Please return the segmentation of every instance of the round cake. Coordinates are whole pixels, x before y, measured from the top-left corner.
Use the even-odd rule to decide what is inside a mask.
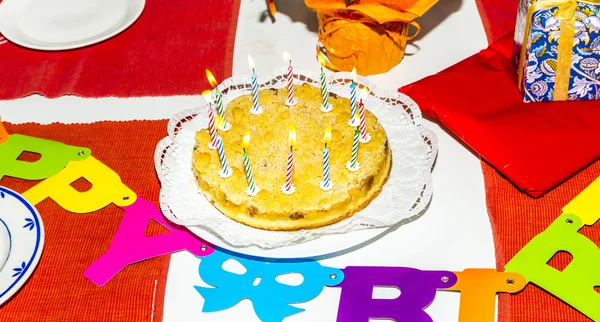
[[[226,106],[225,119],[232,127],[227,131],[219,131],[228,164],[234,173],[226,179],[220,176],[221,165],[217,151],[209,148],[210,136],[208,129],[203,129],[196,133],[196,142],[193,153],[193,168],[199,189],[213,205],[227,217],[252,227],[270,230],[288,231],[321,227],[343,220],[368,205],[380,192],[390,173],[392,157],[385,130],[374,115],[366,110],[366,129],[371,138],[369,142],[359,144],[357,171],[351,171],[346,167],[351,155],[355,128],[348,125],[351,110],[349,100],[330,93],[329,101],[334,108],[329,112],[321,111],[321,89],[308,84],[295,86],[295,94],[298,104],[292,107],[286,106],[287,89],[267,89],[259,92],[259,101],[264,111],[258,115],[251,114],[252,95],[240,96]],[[289,124],[295,125],[297,139],[293,149],[294,153],[293,184],[296,190],[289,195],[281,191],[286,179],[286,164],[290,146],[288,142]],[[255,182],[260,190],[253,197],[247,193],[248,184],[243,159],[243,136],[248,129],[252,133],[247,150]],[[331,125],[330,160],[330,170],[331,190],[322,190],[323,169],[324,132]]]

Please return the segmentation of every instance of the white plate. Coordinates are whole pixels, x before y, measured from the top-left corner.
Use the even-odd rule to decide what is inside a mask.
[[[4,263],[0,265],[0,305],[6,301],[20,289],[32,274],[39,261],[44,244],[44,229],[42,221],[36,209],[19,194],[7,188],[0,186],[0,249],[5,252],[1,254],[0,263],[5,259]],[[8,248],[5,243],[8,238]]]
[[[431,171],[437,152],[435,135],[422,127],[420,112],[417,105],[409,98],[396,92],[380,91],[366,79],[358,77],[355,83],[370,89],[372,95],[364,98],[365,104],[379,119],[386,130],[390,147],[394,155],[390,178],[380,194],[365,208],[351,217],[334,224],[316,229],[295,231],[267,231],[246,226],[227,217],[214,207],[198,189],[191,165],[196,132],[208,124],[207,105],[180,112],[172,117],[168,125],[168,136],[158,143],[155,153],[155,163],[158,176],[161,182],[160,207],[166,218],[177,224],[186,226],[195,234],[214,245],[237,253],[264,258],[288,258],[321,257],[357,248],[418,217],[426,207],[432,195]],[[250,77],[234,77],[223,81],[219,88],[224,94],[224,101],[229,102],[242,95],[250,94]],[[331,93],[344,97],[350,97],[349,83],[353,80],[351,73],[335,73],[329,77]],[[270,79],[261,86],[265,88],[284,88],[286,80],[286,70],[282,68],[275,71]],[[307,83],[317,86],[318,76],[302,70],[295,70],[299,83]]]
[[[291,259],[310,258],[316,260],[327,257],[334,257],[347,252],[351,252],[378,240],[390,232],[394,230],[396,226],[385,228],[368,229],[339,234],[325,235],[311,241],[283,247],[268,249],[263,249],[256,246],[251,246],[240,248],[233,247],[212,233],[207,232],[198,226],[189,226],[189,230],[204,240],[216,246],[222,250],[226,250],[240,254],[256,257],[263,259]]]
[[[103,41],[121,32],[135,22],[142,12],[145,5],[145,0],[14,0],[4,0],[0,5],[0,33],[13,43],[29,48],[48,51],[72,49],[86,46]]]

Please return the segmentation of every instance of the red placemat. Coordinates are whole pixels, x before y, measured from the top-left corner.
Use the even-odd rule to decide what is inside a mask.
[[[231,76],[233,52],[240,0],[179,0],[175,2],[166,0],[147,1],[142,15],[131,27],[120,34],[104,42],[76,50],[56,52],[46,52],[27,49],[8,42],[0,45],[0,69],[2,73],[0,80],[0,99],[13,99],[37,93],[51,98],[69,94],[85,97],[103,97],[164,96],[197,94],[209,87],[204,71],[208,67],[220,81]]]
[[[399,90],[413,98],[425,114],[438,120],[517,186],[531,196],[540,196],[600,158],[600,101],[522,103],[522,96],[516,86],[516,75],[510,60],[512,49],[512,35],[505,37],[479,53],[439,73],[404,87]]]
[[[487,205],[493,232],[496,251],[497,266],[499,270],[503,270],[505,264],[535,236],[545,230],[562,212],[562,208],[600,175],[600,162],[596,162],[541,198],[535,199],[523,194],[517,189],[498,172],[483,161],[483,171],[485,184]],[[499,295],[499,322],[587,322],[591,320],[555,297],[534,285],[530,284],[522,292],[515,295]],[[590,226],[586,226],[579,231],[598,245],[600,241],[600,231],[597,224]],[[558,254],[548,264],[560,270],[564,269],[571,259],[565,254]]]
[[[40,262],[30,279],[16,295],[0,308],[0,321],[14,322],[27,321],[147,321],[160,322],[162,317],[166,279],[170,256],[166,255],[128,266],[102,287],[98,287],[83,276],[84,269],[106,252],[123,216],[123,211],[114,204],[91,214],[76,214],[67,212],[49,198],[36,205],[45,226],[45,244]],[[5,124],[9,133],[16,133],[59,141],[67,144],[91,148],[93,156],[118,173],[124,183],[139,195],[150,202],[157,203],[160,189],[159,183],[155,173],[153,155],[157,142],[165,136],[167,121],[103,122],[83,125],[52,124],[48,125],[29,124],[17,125]],[[3,177],[0,184],[21,193],[39,182]],[[161,225],[148,225],[147,236],[166,232]]]

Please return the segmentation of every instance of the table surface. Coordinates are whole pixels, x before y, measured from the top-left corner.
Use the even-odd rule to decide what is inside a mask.
[[[434,123],[426,121],[425,126],[436,133],[439,143],[439,155],[433,172],[434,196],[428,209],[421,218],[392,232],[375,242],[352,252],[333,258],[322,260],[321,264],[342,268],[349,265],[404,266],[426,269],[461,270],[465,268],[495,268],[495,261],[492,234],[487,214],[482,173],[479,158]],[[389,73],[369,77],[381,89],[395,90],[399,87],[435,73],[479,51],[488,46],[474,0],[444,0],[435,5],[425,16],[418,20],[423,30],[408,47],[405,59]],[[244,0],[241,5],[234,55],[233,75],[249,74],[246,55],[253,55],[259,76],[268,74],[277,67],[283,66],[282,53],[285,49],[291,53],[296,67],[318,70],[318,62],[314,60],[317,24],[316,15],[305,7],[303,1],[280,1],[275,22],[264,18],[265,2],[261,0]],[[72,96],[50,99],[34,96],[12,101],[0,101],[0,114],[5,120],[16,123],[27,122],[49,123],[53,122],[80,123],[109,120],[165,119],[177,112],[201,104],[202,99],[198,96],[84,99]],[[201,313],[203,300],[192,286],[203,285],[198,275],[199,259],[185,252],[172,255],[167,284],[164,314],[164,322],[209,321],[258,321],[249,301],[245,300],[231,309],[213,313]],[[340,292],[339,288],[325,288],[322,294],[311,302],[296,305],[307,310],[284,321],[335,321]],[[459,294],[439,291],[434,302],[427,310],[435,322],[458,322]],[[204,72],[198,71],[200,78]]]

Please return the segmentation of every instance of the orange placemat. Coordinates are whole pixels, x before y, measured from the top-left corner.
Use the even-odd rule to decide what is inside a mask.
[[[593,181],[600,176],[600,161],[593,164],[541,198],[534,199],[522,193],[484,161],[483,166],[488,211],[490,218],[495,241],[497,265],[499,270],[503,270],[506,263],[535,236],[543,231],[562,213],[561,209]],[[499,322],[582,322],[591,320],[550,294],[531,284],[526,287],[524,291],[516,295],[501,295],[499,299]],[[600,233],[599,224],[592,226],[585,226],[579,231],[600,246]],[[571,259],[567,255],[559,253],[548,264],[559,269],[564,269]]]
[[[166,279],[170,256],[166,255],[128,266],[102,287],[98,287],[83,276],[83,270],[107,250],[124,212],[114,204],[91,214],[75,214],[67,212],[49,198],[36,206],[43,220],[45,228],[45,244],[40,262],[31,278],[15,296],[0,308],[0,321],[14,322],[23,321],[125,321],[130,322],[147,321],[158,322],[162,320],[163,304]],[[16,125],[4,123],[9,133],[16,133],[54,140],[91,149],[92,155],[119,174],[124,184],[148,201],[157,203],[160,187],[155,171],[153,158],[155,147],[159,140],[166,136],[167,120],[156,121],[104,122],[82,125],[53,124],[49,125],[30,124]],[[0,182],[1,185],[22,193],[38,182],[4,177]],[[161,225],[150,225],[146,233],[152,235],[163,232]]]

